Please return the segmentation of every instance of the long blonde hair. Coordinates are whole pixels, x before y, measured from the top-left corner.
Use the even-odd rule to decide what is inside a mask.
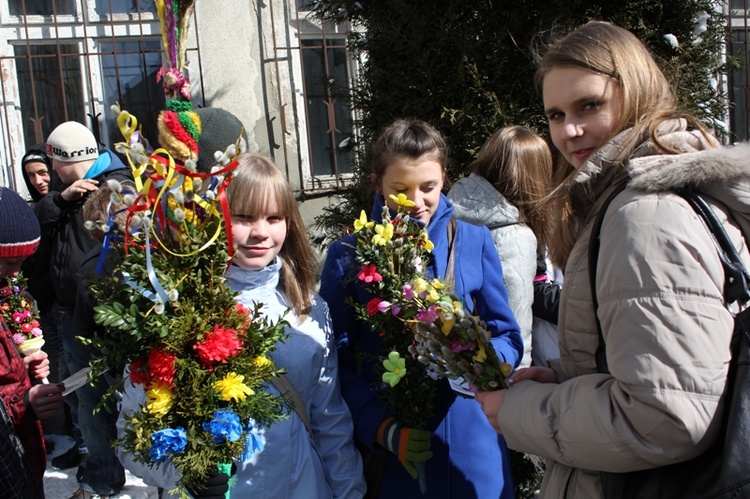
[[[632,33],[609,22],[591,21],[551,44],[540,59],[535,78],[537,88],[541,90],[544,79],[551,69],[562,66],[577,67],[610,77],[618,83],[622,98],[621,115],[608,140],[628,128],[632,130],[624,140],[618,156],[614,160],[619,167],[624,167],[637,144],[647,137],[660,150],[667,154],[679,153],[661,143],[657,135],[657,127],[668,119],[682,118],[708,138],[708,134],[700,122],[693,116],[680,110],[675,93],[652,55],[643,43]],[[577,238],[577,225],[565,187],[576,174],[575,168],[560,154],[559,163],[553,179],[556,217],[550,253],[553,262],[563,267]]]
[[[550,218],[550,205],[547,197],[550,191],[552,175],[552,157],[548,145],[539,135],[522,126],[508,126],[497,131],[484,143],[471,167],[473,172],[483,177],[514,206],[518,208],[521,220],[528,225],[536,237],[539,249],[547,246]]]
[[[301,322],[311,311],[311,296],[314,290],[315,278],[315,259],[295,197],[288,182],[271,160],[263,156],[245,153],[238,156],[237,160],[239,164],[227,189],[230,213],[254,214],[267,213],[270,199],[274,199],[279,209],[279,215],[284,217],[287,225],[287,236],[278,255],[282,261],[280,284],[290,302],[292,308]]]

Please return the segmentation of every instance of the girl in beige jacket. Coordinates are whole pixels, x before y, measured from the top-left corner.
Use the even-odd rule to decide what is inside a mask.
[[[720,148],[694,117],[679,112],[675,95],[645,46],[628,31],[606,22],[589,22],[552,45],[544,55],[537,74],[553,142],[561,154],[558,172],[558,224],[550,246],[552,260],[566,269],[559,321],[560,360],[550,368],[534,367],[514,373],[512,389],[480,394],[476,397],[493,426],[506,437],[508,447],[547,458],[548,466],[541,497],[602,498],[600,471],[627,472],[658,467],[690,459],[707,449],[717,437],[730,354],[733,318],[723,302],[724,272],[711,236],[691,207],[671,190],[684,186],[703,192],[748,267],[750,260],[744,239],[750,227],[750,147]],[[598,373],[594,355],[598,340],[588,272],[588,246],[592,224],[602,204],[616,185],[627,178],[630,184],[608,207],[603,221],[596,279],[599,317],[605,342],[609,374]]]

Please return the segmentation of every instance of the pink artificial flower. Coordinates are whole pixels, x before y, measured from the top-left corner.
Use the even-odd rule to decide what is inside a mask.
[[[382,276],[378,273],[375,265],[363,265],[361,270],[358,275],[358,279],[365,282],[365,283],[380,282],[382,281]]]
[[[401,311],[401,307],[399,305],[395,304],[394,303],[391,307],[391,312],[393,316],[397,316],[400,312]]]
[[[406,283],[403,287],[403,298],[407,300],[413,300],[414,298],[414,294],[410,284]]]
[[[391,303],[384,300],[380,301],[377,305],[378,311],[382,313],[386,312],[391,307]]]
[[[20,345],[24,343],[25,339],[24,335],[20,333],[16,333],[12,335],[13,342],[17,345]]]
[[[43,331],[38,327],[33,327],[33,330],[32,328],[31,332],[34,337],[39,337],[43,335]]]
[[[416,314],[416,318],[420,321],[426,324],[431,324],[438,318],[439,314],[437,308],[434,304],[433,306],[421,311]]]
[[[35,319],[31,321],[33,328],[39,328],[40,326],[39,322]]]
[[[23,322],[25,318],[23,313],[19,312],[13,312],[12,317],[13,322],[17,324],[19,324]]]
[[[22,312],[22,313],[24,320],[32,317],[32,314],[30,310],[27,309]]]
[[[452,344],[450,348],[454,353],[458,353],[462,351],[474,349],[474,344],[470,342],[469,342],[462,344],[458,342]]]

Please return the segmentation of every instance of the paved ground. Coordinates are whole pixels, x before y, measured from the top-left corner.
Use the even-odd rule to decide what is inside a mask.
[[[76,468],[65,470],[56,470],[50,466],[51,459],[67,451],[74,444],[73,439],[67,436],[46,435],[46,438],[55,442],[54,452],[47,455],[48,463],[44,478],[44,486],[46,499],[67,499],[74,494],[79,487],[75,477]],[[121,494],[113,497],[120,499],[154,499],[158,498],[156,488],[145,485],[139,478],[135,477],[126,471],[126,484]]]

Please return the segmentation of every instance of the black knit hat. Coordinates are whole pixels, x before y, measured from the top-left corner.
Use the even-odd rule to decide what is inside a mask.
[[[198,141],[199,151],[197,169],[202,172],[208,172],[217,162],[214,156],[216,151],[224,152],[229,145],[236,144],[242,133],[243,140],[247,141],[247,137],[242,123],[235,115],[221,108],[200,108],[193,110],[201,119],[201,134]]]
[[[52,180],[54,177],[57,185],[58,178],[51,166],[51,160],[46,153],[46,144],[44,143],[32,146],[23,156],[21,162],[24,175],[23,176],[26,187],[33,201],[39,201],[43,197],[32,184],[25,170],[25,165],[29,163],[42,163],[46,165],[50,179],[50,184],[52,184]],[[51,188],[50,190],[55,190]]]
[[[40,241],[40,226],[33,211],[26,202],[15,192],[4,187],[0,187],[0,258],[23,258],[32,255],[36,250]]]

